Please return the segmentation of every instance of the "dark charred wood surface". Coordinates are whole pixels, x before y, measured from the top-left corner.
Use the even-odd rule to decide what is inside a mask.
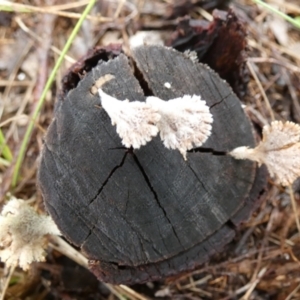
[[[227,11],[213,10],[213,19],[210,23],[202,20],[194,20],[189,17],[182,18],[179,22],[177,28],[172,34],[170,39],[166,44],[181,52],[190,51],[195,51],[200,62],[208,65],[219,74],[220,77],[226,80],[238,96],[244,96],[247,89],[247,85],[249,81],[249,75],[246,67],[247,53],[247,31],[243,23],[233,11],[234,10]]]
[[[133,51],[134,71],[131,63],[123,53],[107,62],[101,61],[57,104],[54,119],[47,132],[39,169],[39,183],[47,208],[63,234],[70,242],[81,248],[90,260],[90,267],[100,280],[116,283],[134,283],[158,279],[194,268],[222,249],[235,236],[235,227],[248,218],[264,187],[264,174],[258,171],[255,163],[248,161],[238,161],[226,155],[216,155],[242,145],[254,146],[254,138],[251,125],[242,108],[239,100],[228,85],[215,73],[206,66],[194,62],[182,54],[170,49],[154,46],[144,46]],[[114,127],[105,111],[100,106],[99,95],[92,95],[90,91],[95,81],[105,74],[111,74],[116,77],[103,86],[105,92],[117,98],[144,101],[144,91],[166,100],[189,94],[197,94],[207,101],[214,118],[212,134],[203,146],[188,153],[186,162],[178,151],[166,149],[158,136],[139,150],[124,149]],[[164,87],[166,82],[171,83],[171,88]]]

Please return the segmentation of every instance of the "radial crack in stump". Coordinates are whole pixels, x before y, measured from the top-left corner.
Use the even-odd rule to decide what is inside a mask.
[[[89,92],[100,77],[110,74],[113,79],[105,83],[105,93],[117,99],[128,99],[132,101],[146,101],[142,87],[147,86],[147,94],[166,100],[174,99],[186,95],[199,95],[207,103],[213,116],[212,133],[203,145],[203,149],[213,149],[219,153],[226,152],[240,145],[256,146],[251,125],[242,108],[239,100],[225,82],[214,72],[206,66],[192,61],[184,55],[171,49],[155,46],[143,46],[134,50],[132,58],[127,58],[124,54],[105,62],[101,61],[79,81],[78,85],[58,101],[53,120],[47,132],[40,162],[38,178],[46,207],[64,236],[73,244],[80,247],[89,260],[90,267],[99,279],[107,282],[132,284],[159,279],[195,268],[208,260],[210,256],[222,250],[235,236],[234,228],[247,219],[264,190],[265,174],[252,161],[240,161],[226,155],[215,155],[199,151],[188,151],[186,162],[179,151],[166,149],[158,135],[140,149],[128,149],[124,147],[107,113],[101,108],[99,95]],[[131,69],[132,64],[129,59],[134,60],[135,69]]]

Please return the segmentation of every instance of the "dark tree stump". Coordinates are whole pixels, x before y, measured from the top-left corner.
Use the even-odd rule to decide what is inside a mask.
[[[206,66],[194,62],[182,54],[168,48],[153,46],[144,46],[134,50],[133,59],[139,71],[134,74],[127,57],[122,54],[108,62],[100,61],[64,98],[58,101],[53,122],[48,129],[39,169],[39,183],[47,209],[66,238],[81,249],[90,260],[90,267],[100,280],[115,283],[135,283],[158,279],[194,268],[204,262],[213,254],[220,251],[235,235],[234,228],[250,216],[256,201],[263,190],[265,174],[253,162],[236,160],[222,153],[242,145],[255,146],[254,138],[251,125],[243,110],[239,101],[228,85]],[[114,127],[105,111],[99,107],[99,95],[92,95],[90,91],[96,80],[107,74],[111,74],[116,77],[104,85],[105,92],[117,98],[144,101],[143,87],[147,94],[152,94],[166,100],[189,94],[197,94],[207,101],[214,118],[212,134],[203,146],[188,153],[186,162],[178,151],[166,149],[158,136],[139,150],[124,149]],[[172,88],[166,88],[164,82],[169,82]]]

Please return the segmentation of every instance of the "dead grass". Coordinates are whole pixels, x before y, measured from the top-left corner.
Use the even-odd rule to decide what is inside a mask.
[[[138,29],[138,24],[144,24],[145,29],[153,29],[164,36],[176,25],[176,16],[166,19],[162,17],[169,14],[173,1],[104,1],[98,3],[84,24],[56,77],[56,83],[48,94],[28,147],[17,186],[11,189],[13,168],[25,130],[40,97],[48,76],[76,21],[88,1],[76,1],[60,5],[53,0],[48,2],[48,7],[33,1],[30,6],[15,3],[11,6],[14,13],[0,14],[0,54],[0,127],[14,158],[11,163],[4,156],[0,163],[0,200],[2,205],[9,192],[22,199],[35,199],[37,205],[42,211],[43,207],[40,193],[36,188],[37,159],[42,147],[42,140],[48,125],[51,121],[56,94],[60,87],[60,80],[70,65],[86,53],[91,46],[123,41],[125,50],[129,52],[129,39]],[[135,286],[130,289],[123,286],[116,287],[93,283],[95,287],[92,291],[76,290],[76,286],[65,288],[64,277],[58,273],[64,271],[63,266],[75,268],[71,261],[66,262],[59,250],[50,249],[47,263],[34,265],[28,274],[15,270],[7,291],[7,299],[68,299],[67,295],[76,299],[153,299],[155,295],[169,299],[268,299],[285,300],[300,299],[300,239],[288,191],[270,181],[265,201],[224,252],[196,271],[161,282]],[[265,10],[254,5],[252,1],[242,0],[231,4],[237,14],[245,23],[248,29],[249,60],[248,65],[251,78],[246,96],[242,99],[253,122],[258,126],[263,126],[273,119],[300,122],[300,30],[293,27],[286,21]],[[297,0],[282,1],[276,0],[269,0],[268,3],[274,4],[282,11],[293,16],[299,16],[300,8]],[[296,181],[293,188],[299,218],[300,212],[300,181]],[[210,18],[209,12],[198,8],[189,13],[195,18]],[[5,271],[2,265],[1,274]]]

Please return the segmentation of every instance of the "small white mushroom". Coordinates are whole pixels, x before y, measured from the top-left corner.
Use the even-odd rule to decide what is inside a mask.
[[[164,143],[165,147],[172,149],[178,149],[186,161],[186,151],[196,147],[200,147],[207,139],[211,133],[213,118],[205,101],[200,100],[200,96],[194,95],[193,96],[185,95],[183,97],[165,101],[155,97],[148,97],[145,101],[157,110],[161,117],[157,124],[157,126],[160,132],[160,136]]]
[[[116,130],[122,140],[122,144],[129,148],[130,147],[137,149],[144,145],[157,135],[158,131],[156,124],[159,120],[160,116],[157,111],[150,105],[144,102],[136,101],[130,102],[127,100],[122,101],[108,95],[101,89],[98,90],[101,100],[101,104],[103,108],[107,113],[111,119],[112,125],[116,125]]]
[[[45,239],[45,235],[48,234],[60,235],[60,232],[50,216],[40,215],[23,200],[13,198],[4,206],[0,216],[0,253],[1,261],[5,262],[8,267],[17,264],[25,270],[28,269],[30,263],[34,261],[41,261],[45,260],[45,253],[44,249],[47,244]]]
[[[236,148],[229,153],[232,156],[237,159],[247,159],[258,162],[259,165],[264,164],[266,165],[271,176],[276,176],[278,182],[285,186],[293,183],[296,178],[300,176],[300,144],[299,140],[300,136],[300,126],[292,122],[288,122],[284,123],[280,121],[275,121],[270,124],[263,127],[263,139],[256,148],[250,149],[244,146]]]

